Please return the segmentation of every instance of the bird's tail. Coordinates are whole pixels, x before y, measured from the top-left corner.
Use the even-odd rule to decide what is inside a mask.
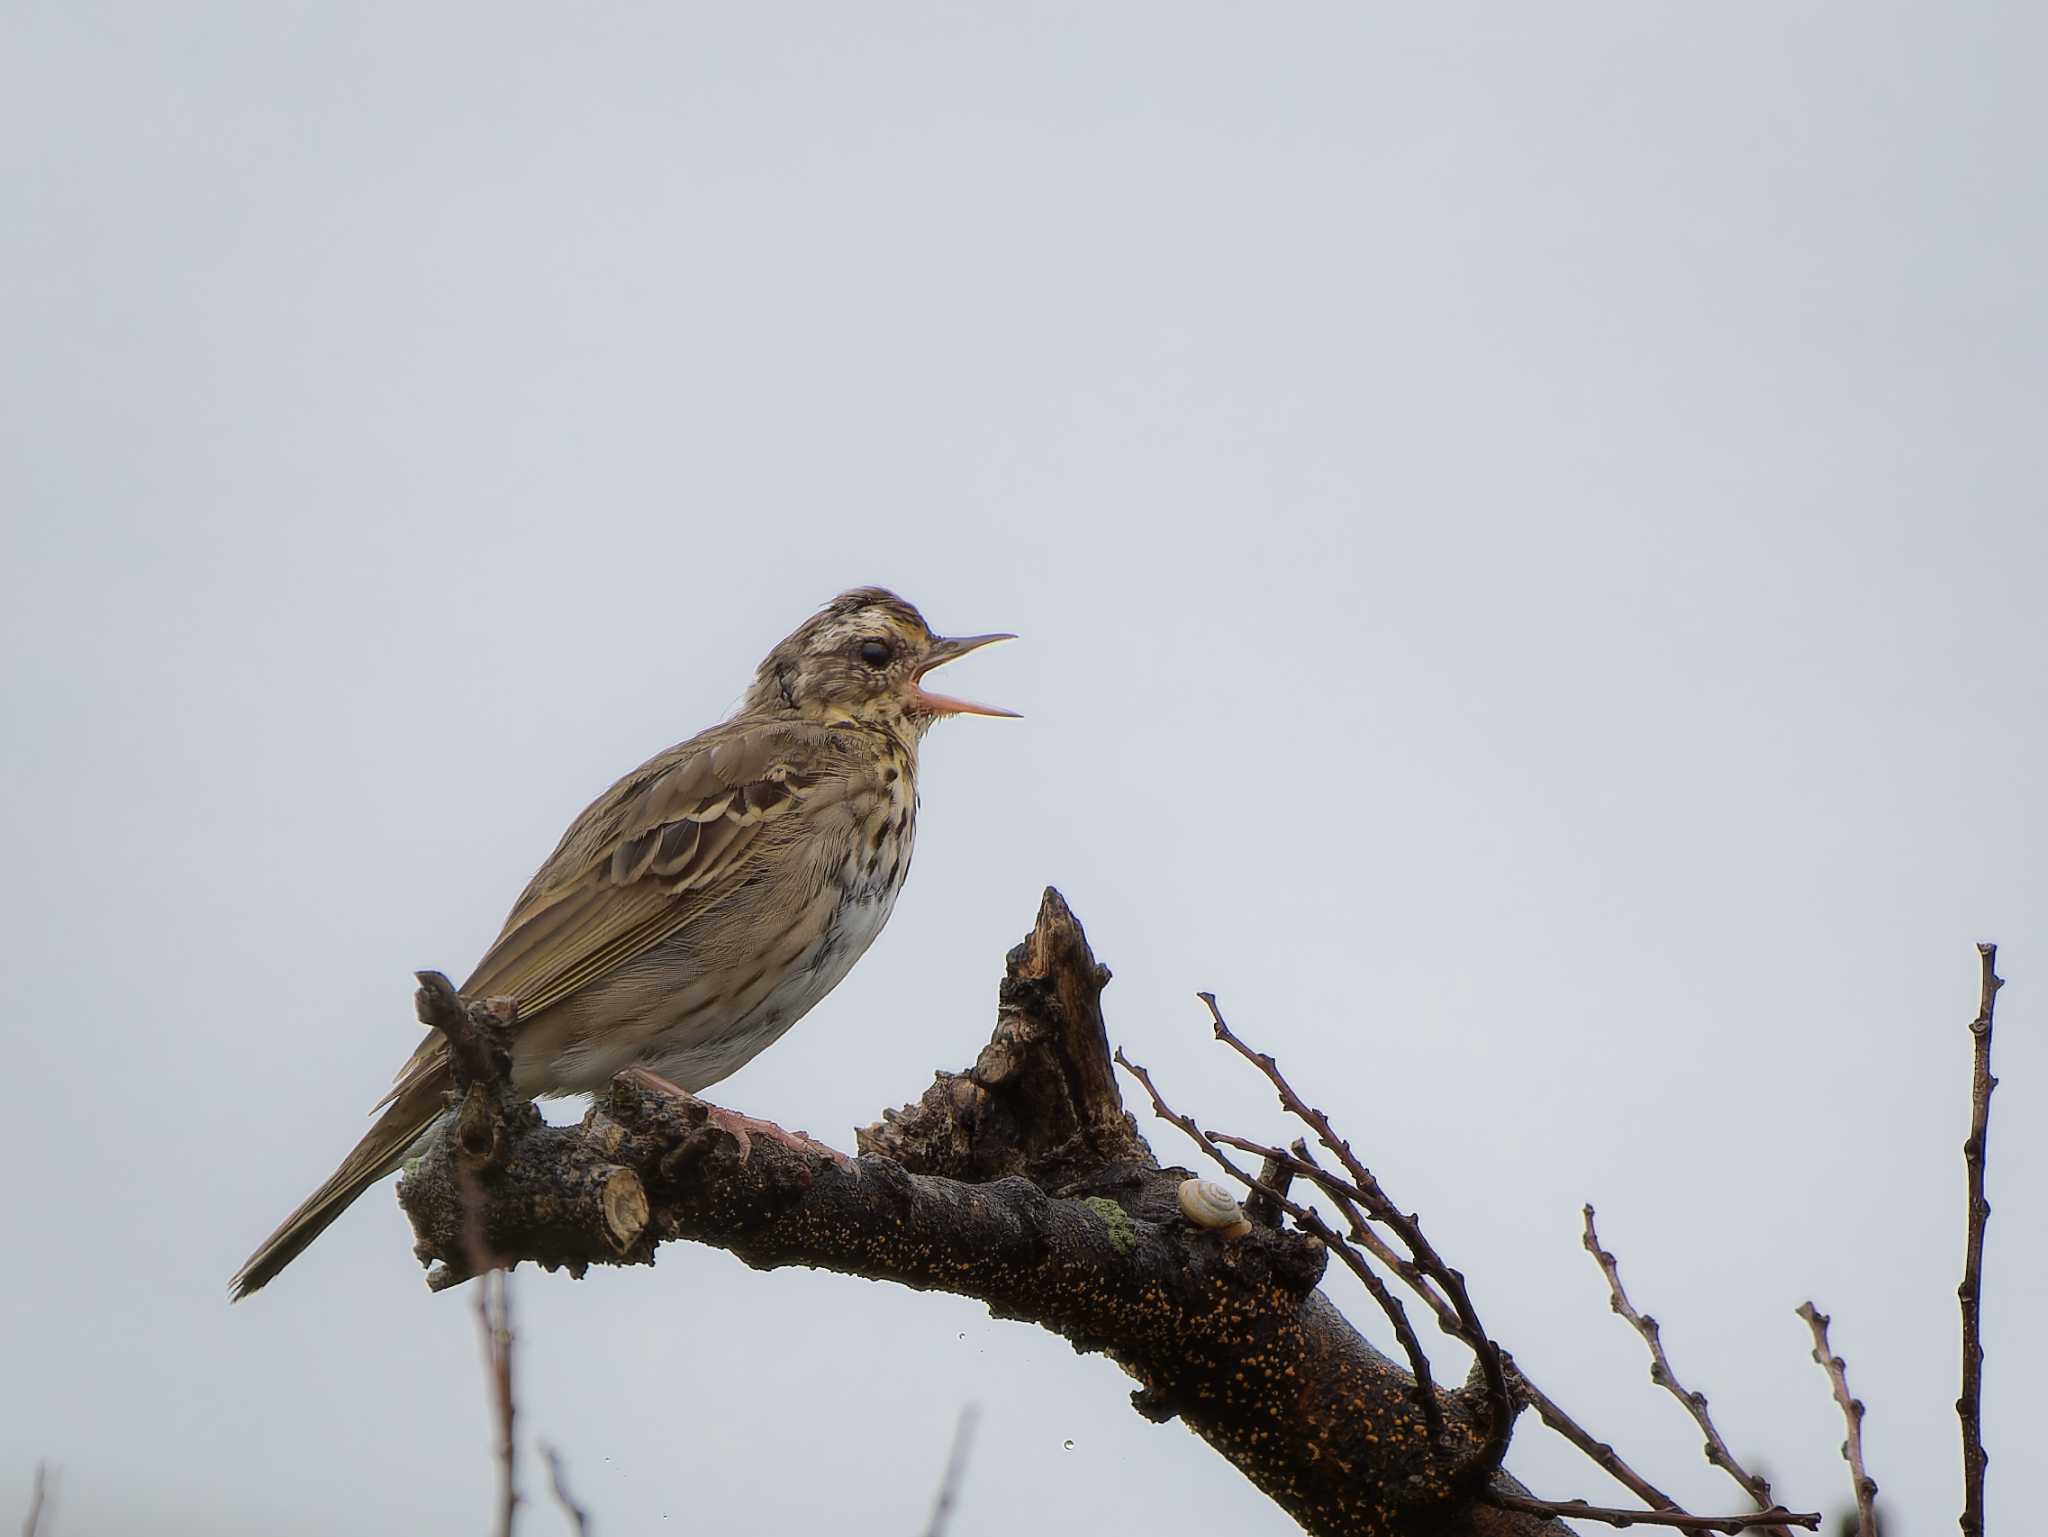
[[[376,1122],[332,1175],[289,1216],[249,1258],[229,1283],[236,1302],[266,1285],[336,1220],[365,1190],[398,1168],[419,1136],[429,1128],[445,1104],[446,1072],[445,1061],[438,1072],[422,1073],[400,1087]]]

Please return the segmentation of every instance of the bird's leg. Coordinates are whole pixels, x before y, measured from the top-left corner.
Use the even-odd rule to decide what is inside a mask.
[[[739,1146],[740,1160],[743,1166],[749,1157],[752,1136],[762,1136],[800,1155],[811,1156],[823,1155],[843,1167],[850,1167],[851,1159],[836,1149],[812,1138],[802,1131],[789,1131],[770,1121],[749,1117],[738,1112],[707,1105],[709,1122],[734,1137]]]
[[[851,1166],[851,1161],[846,1155],[800,1131],[791,1132],[770,1121],[751,1117],[701,1101],[704,1105],[708,1122],[732,1137],[737,1144],[742,1166],[750,1157],[752,1137],[759,1136],[776,1143],[801,1156],[809,1157],[823,1155],[843,1167]],[[628,1076],[655,1092],[693,1098],[688,1091],[645,1066],[628,1069]]]

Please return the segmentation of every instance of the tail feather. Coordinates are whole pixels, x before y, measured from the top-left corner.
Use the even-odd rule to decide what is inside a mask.
[[[429,1128],[443,1107],[446,1069],[443,1063],[441,1072],[423,1077],[400,1092],[335,1172],[264,1241],[231,1280],[232,1300],[239,1301],[267,1284],[301,1253],[367,1189],[400,1167],[417,1137]]]

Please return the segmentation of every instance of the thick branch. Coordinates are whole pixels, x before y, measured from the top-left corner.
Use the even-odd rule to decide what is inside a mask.
[[[444,1121],[400,1186],[433,1285],[467,1279],[472,1252],[581,1273],[590,1263],[651,1264],[657,1243],[680,1238],[724,1248],[758,1269],[800,1264],[977,1298],[999,1316],[1033,1322],[1114,1360],[1141,1385],[1132,1403],[1151,1419],[1180,1418],[1312,1533],[1567,1537],[1556,1521],[1472,1501],[1467,1474],[1489,1439],[1472,1397],[1441,1394],[1446,1435],[1432,1439],[1408,1374],[1372,1348],[1317,1290],[1328,1250],[1308,1233],[1261,1225],[1237,1240],[1191,1224],[1175,1199],[1185,1170],[1160,1169],[1119,1098],[1098,999],[1108,977],[1059,894],[1048,891],[1032,935],[1010,955],[995,1031],[971,1070],[939,1076],[920,1101],[860,1133],[858,1159],[772,1133],[640,1073],[621,1074],[578,1127],[550,1127],[496,1084],[480,1095],[465,1085],[463,1112]],[[1486,1483],[1492,1495],[1527,1496],[1514,1479],[1496,1471]]]

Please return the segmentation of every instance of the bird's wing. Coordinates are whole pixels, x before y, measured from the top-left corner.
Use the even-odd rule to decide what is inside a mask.
[[[460,991],[471,997],[512,996],[524,1022],[630,958],[680,932],[745,876],[754,858],[794,828],[794,813],[819,787],[821,763],[812,731],[783,722],[719,727],[659,755],[614,785],[576,820],[516,904],[498,938]],[[434,1035],[401,1070],[393,1097],[440,1059],[440,1038]]]
[[[604,971],[683,928],[739,876],[762,832],[793,813],[814,783],[803,756],[804,734],[779,723],[750,727],[724,727],[663,754],[613,787],[579,818],[516,905],[499,937],[462,990],[470,996],[513,996],[526,1016],[546,1008]]]

